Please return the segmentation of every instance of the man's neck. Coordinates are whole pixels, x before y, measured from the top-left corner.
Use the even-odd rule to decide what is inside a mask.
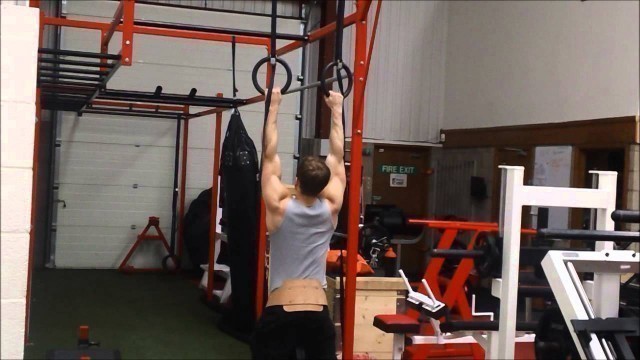
[[[308,196],[303,194],[298,191],[296,193],[296,197],[298,201],[302,202],[305,206],[311,206],[316,202],[317,198],[317,197]]]

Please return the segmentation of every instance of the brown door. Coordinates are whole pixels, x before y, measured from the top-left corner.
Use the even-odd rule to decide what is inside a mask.
[[[616,192],[616,209],[624,208],[624,198],[625,190],[624,186],[625,168],[625,148],[618,148],[616,149],[578,149],[575,163],[573,171],[574,182],[573,186],[578,187],[593,188],[593,176],[588,172],[591,170],[616,171],[618,174]],[[591,210],[587,209],[572,209],[571,214],[571,222],[572,228],[587,229],[590,227]],[[616,224],[616,230],[622,230],[621,224]]]
[[[374,149],[373,160],[372,204],[377,205],[394,205],[402,209],[407,218],[425,218],[427,211],[429,148],[411,147],[392,145],[376,145]],[[423,269],[423,261],[424,255],[421,249],[422,244],[416,245],[405,245],[402,249],[401,267],[408,273],[421,273]],[[423,229],[415,228],[413,233],[403,234],[407,237],[414,236]]]
[[[424,217],[426,213],[428,187],[427,189],[428,149],[385,145],[376,145],[374,152],[374,158],[372,202],[377,205],[394,205],[402,209],[408,217]]]

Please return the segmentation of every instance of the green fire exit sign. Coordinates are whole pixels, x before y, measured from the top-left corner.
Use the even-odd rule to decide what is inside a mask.
[[[417,171],[417,167],[413,166],[390,165],[381,165],[379,170],[383,173],[402,174],[417,174],[418,170]]]

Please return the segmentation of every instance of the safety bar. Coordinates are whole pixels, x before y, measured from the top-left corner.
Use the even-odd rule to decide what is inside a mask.
[[[65,74],[53,73],[48,73],[40,72],[39,71],[38,76],[42,78],[63,79],[75,80],[86,81],[96,82],[100,82],[102,81],[101,77],[97,77],[81,76]]]
[[[109,71],[92,70],[77,68],[72,68],[45,66],[40,66],[39,69],[41,71],[52,71],[70,73],[80,74],[93,75],[105,76],[109,74]]]
[[[615,241],[636,242],[640,242],[640,232],[618,231],[596,230],[575,230],[571,229],[567,230],[555,229],[538,229],[538,237],[542,239],[555,240],[569,240],[592,241]]]
[[[53,55],[64,56],[78,57],[91,58],[103,59],[112,60],[119,60],[121,55],[113,54],[107,54],[87,52],[79,51],[58,49],[44,48],[39,48],[38,51],[39,54]]]
[[[149,112],[145,113],[143,112],[135,113],[131,111],[124,110],[120,111],[108,109],[96,109],[88,108],[80,112],[82,113],[102,114],[109,115],[132,116],[139,117],[159,118],[168,119],[175,119],[179,116],[181,116],[184,114],[177,114],[179,115],[172,114],[168,114],[170,113],[165,114],[157,112]]]
[[[499,321],[462,321],[454,320],[452,321],[440,322],[440,330],[444,333],[449,333],[459,331],[499,331]],[[538,326],[538,322],[516,322],[516,330],[520,331],[535,332]]]
[[[615,222],[630,223],[640,223],[640,211],[630,210],[617,210],[613,211],[611,216],[612,220],[617,221]]]
[[[41,79],[40,78],[39,83],[44,84],[53,84],[65,86],[70,86],[86,88],[93,88],[95,89],[98,85],[99,84],[83,82],[69,81],[62,80],[48,79]],[[93,80],[101,83],[100,79],[96,79],[98,80]]]
[[[98,98],[108,100],[119,100],[139,102],[147,102],[167,104],[176,104],[196,106],[203,106],[207,107],[211,106],[231,108],[238,104],[244,104],[245,100],[237,99],[214,97],[195,96],[171,94],[159,94],[148,92],[132,91],[112,90],[108,90],[101,93]]]
[[[115,63],[108,63],[92,62],[80,61],[61,59],[43,58],[39,58],[39,62],[43,63],[54,64],[64,65],[79,66],[93,67],[106,68],[111,68],[115,67]]]
[[[207,33],[211,33],[232,35],[256,37],[261,38],[271,38],[271,33],[269,32],[226,28],[197,25],[189,25],[176,23],[157,21],[147,21],[149,20],[142,21],[136,20],[134,23],[135,26],[142,26],[176,30],[195,31]],[[279,40],[291,40],[306,41],[309,37],[306,35],[278,33],[276,35]]]

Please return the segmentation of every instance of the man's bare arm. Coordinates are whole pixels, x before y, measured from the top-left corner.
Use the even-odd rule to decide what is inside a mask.
[[[331,172],[331,177],[328,184],[322,192],[322,196],[328,200],[331,206],[333,214],[337,215],[342,205],[343,201],[344,191],[346,187],[346,175],[344,161],[344,131],[342,123],[342,110],[343,96],[336,92],[331,91],[329,97],[325,98],[326,103],[330,108],[332,113],[331,120],[331,127],[329,141],[329,153],[326,160],[326,163]]]
[[[288,191],[281,181],[281,165],[279,157],[277,153],[278,135],[277,126],[277,119],[281,95],[279,87],[273,89],[269,113],[264,131],[264,147],[261,184],[263,197],[267,211],[267,224],[268,228],[274,228],[269,224],[277,226],[278,221],[282,211],[282,201],[288,197]]]

